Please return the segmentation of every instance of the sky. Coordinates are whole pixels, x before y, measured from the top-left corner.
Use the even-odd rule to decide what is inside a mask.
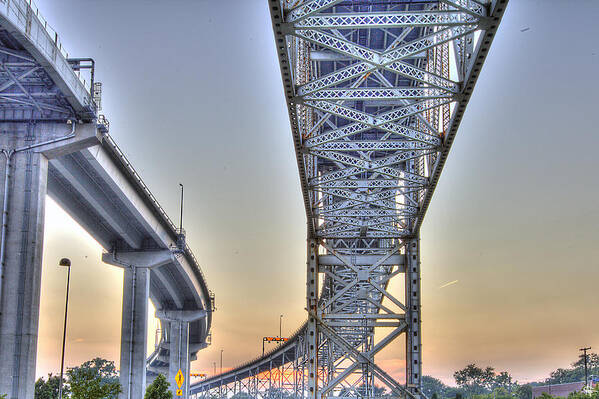
[[[599,209],[597,107],[599,56],[599,3],[592,0],[511,0],[485,64],[422,227],[423,372],[453,384],[452,373],[470,363],[509,371],[520,383],[546,378],[551,370],[573,363],[583,345],[599,349],[599,266]],[[216,299],[211,346],[200,352],[192,370],[211,373],[223,350],[223,368],[229,368],[261,354],[261,337],[278,334],[279,314],[283,314],[283,335],[291,334],[305,319],[305,217],[267,2],[261,0],[35,0],[43,14],[60,35],[62,43],[73,57],[93,57],[96,62],[96,80],[103,82],[103,112],[111,122],[111,134],[172,218],[178,220],[178,182],[185,184],[186,204],[184,219],[187,240],[199,260]],[[66,365],[71,367],[98,356],[119,362],[122,271],[101,263],[101,247],[49,198],[46,219],[37,375],[59,371],[66,274],[56,263],[64,255],[73,259]],[[388,371],[400,377],[404,343],[398,340],[376,360]],[[150,352],[157,323],[149,318]]]

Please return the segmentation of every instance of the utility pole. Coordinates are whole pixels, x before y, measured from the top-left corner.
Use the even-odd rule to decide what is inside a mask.
[[[585,388],[588,387],[588,375],[587,360],[588,358],[587,354],[587,350],[589,350],[592,348],[590,347],[586,347],[584,348],[578,349],[583,352],[585,369]]]
[[[182,233],[183,217],[183,206],[184,192],[184,188],[183,184],[179,183],[179,185],[181,189],[180,193],[181,197],[180,202],[180,230]]]
[[[214,371],[214,375],[216,375],[216,362],[213,362]]]
[[[220,374],[222,374],[223,370],[223,351],[225,350],[221,349],[220,354]]]

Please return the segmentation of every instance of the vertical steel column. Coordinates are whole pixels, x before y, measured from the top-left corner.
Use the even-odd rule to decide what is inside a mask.
[[[421,313],[420,280],[420,264],[419,237],[409,240],[406,246],[406,266],[405,281],[406,287],[405,291],[406,295],[406,320],[408,325],[406,339],[406,383],[407,389],[415,395],[419,397],[422,389],[421,331],[421,321],[420,317]]]
[[[308,311],[307,336],[308,382],[308,399],[319,399],[320,397],[318,390],[318,335],[317,320],[315,316],[318,316],[318,277],[319,273],[318,262],[318,245],[317,241],[313,239],[309,239],[307,249],[307,307]]]

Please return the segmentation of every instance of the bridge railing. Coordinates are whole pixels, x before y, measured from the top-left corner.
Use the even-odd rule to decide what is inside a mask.
[[[121,164],[126,170],[135,183],[149,201],[154,210],[162,219],[165,222],[174,238],[177,234],[178,228],[144,182],[141,177],[126,157],[123,152],[111,136],[106,134],[103,139],[117,157]],[[185,253],[190,259],[192,264],[199,273],[208,292],[207,280],[201,268],[197,259],[187,244],[185,245]],[[207,307],[211,307],[209,295],[206,299],[207,303]]]
[[[68,53],[61,44],[58,33],[53,29],[43,17],[36,4],[31,0],[0,0],[0,13],[4,14],[6,18],[28,38],[59,73],[82,106],[93,106],[93,101],[91,95],[91,87],[87,87],[85,82],[81,76],[75,72],[67,61]]]

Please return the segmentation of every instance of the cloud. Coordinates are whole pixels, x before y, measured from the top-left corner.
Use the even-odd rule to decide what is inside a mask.
[[[455,284],[459,282],[459,280],[456,280],[449,282],[439,287],[439,289],[441,289]]]

